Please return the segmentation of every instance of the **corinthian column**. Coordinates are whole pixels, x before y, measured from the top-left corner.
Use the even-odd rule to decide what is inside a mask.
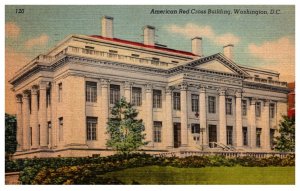
[[[207,134],[207,124],[206,119],[207,121],[206,108],[206,88],[203,86],[201,86],[199,90],[199,101],[200,121],[200,125],[202,136],[201,134],[201,139],[203,139],[203,145],[204,147],[208,145]],[[202,141],[201,142],[202,144]]]
[[[42,82],[39,84],[40,96],[40,105],[39,109],[40,115],[40,147],[43,148],[48,148],[48,142],[47,144],[48,134],[48,129],[47,116],[46,99],[46,92],[47,84],[46,82]]]
[[[104,79],[99,80],[101,81],[101,112],[99,126],[99,130],[98,132],[100,140],[99,143],[101,147],[106,147],[106,143],[109,135],[106,134],[106,130],[107,124],[109,117],[109,88],[110,80]]]
[[[242,90],[238,90],[237,92],[236,90],[236,123],[235,127],[236,135],[236,141],[237,145],[235,146],[240,147],[244,146],[243,145],[242,134],[242,108],[241,104]]]
[[[256,120],[255,109],[256,99],[252,98],[251,100],[250,98],[250,106],[248,118],[248,123],[250,127],[249,130],[250,128],[250,144],[251,148],[256,148]]]
[[[168,148],[173,148],[174,146],[173,122],[172,105],[172,89],[171,87],[167,87],[166,90],[166,101],[165,105],[166,111],[165,109],[166,123],[166,129],[165,133],[164,138],[166,138],[166,144]]]
[[[23,150],[29,150],[31,145],[30,134],[30,111],[29,107],[30,91],[26,90],[23,94],[23,105],[22,110],[23,116]]]
[[[127,81],[125,82],[124,83],[124,96],[127,102],[131,102],[131,91],[132,83]]]
[[[219,130],[218,135],[219,133],[219,138],[218,142],[219,142],[226,145],[226,110],[225,99],[226,89],[224,88],[220,88],[222,89],[219,89],[219,122]]]
[[[149,141],[148,146],[153,146],[153,107],[152,84],[146,84],[145,89],[146,87],[146,109],[145,107],[146,115],[146,128],[145,126],[146,134],[146,141]]]
[[[264,100],[264,105],[262,114],[263,124],[263,129],[262,136],[264,141],[262,146],[264,150],[269,151],[270,149],[270,120],[269,109],[270,101],[268,100]]]
[[[38,95],[37,97],[38,91],[37,86],[33,86],[31,90],[31,105],[32,105],[31,109],[31,113],[32,117],[31,116],[32,122],[31,121],[32,129],[32,134],[31,132],[32,139],[31,137],[32,141],[31,149],[37,149],[39,145],[39,134],[38,117]]]
[[[17,105],[16,111],[17,127],[17,144],[18,142],[17,147],[17,151],[22,151],[23,147],[23,138],[22,115],[22,95],[18,94],[17,96],[16,94],[16,104],[17,102],[16,107]]]
[[[181,84],[180,101],[180,108],[181,126],[181,137],[182,135],[181,145],[182,147],[186,147],[188,142],[188,119],[187,102],[187,93],[188,87],[187,83],[183,83]]]

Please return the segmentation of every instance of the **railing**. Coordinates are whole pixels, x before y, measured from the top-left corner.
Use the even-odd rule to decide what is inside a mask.
[[[266,79],[255,77],[251,77],[246,79],[248,80],[246,81],[250,81],[262,83],[274,85],[278,86],[287,87],[287,82],[275,81],[276,80]]]
[[[227,158],[234,158],[248,156],[252,156],[258,158],[265,158],[273,156],[276,156],[281,158],[285,158],[288,155],[293,154],[295,153],[287,152],[238,152],[234,151],[218,152],[209,152],[191,151],[181,151],[180,153],[180,157],[197,156],[212,156],[217,155],[224,156]]]
[[[227,151],[216,151],[212,152],[206,151],[180,151],[176,152],[168,152],[156,154],[152,155],[155,157],[180,157],[199,156],[223,156],[227,158],[236,158],[240,157],[251,156],[257,158],[266,158],[274,156],[276,156],[280,158],[284,158],[288,156],[289,155],[294,154],[296,153],[288,152],[247,152]]]
[[[123,55],[101,51],[100,51],[89,49],[82,48],[70,46],[64,50],[57,54],[55,57],[59,57],[61,55],[66,53],[70,54],[83,55],[92,57],[96,58],[100,58],[110,60],[117,61],[134,64],[150,65],[154,65],[157,67],[166,68],[170,65],[175,65],[177,64],[170,63],[154,60],[142,58],[135,57]]]

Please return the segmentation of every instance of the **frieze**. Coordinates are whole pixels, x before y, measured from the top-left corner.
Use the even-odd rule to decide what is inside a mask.
[[[273,86],[265,84],[262,84],[250,82],[245,82],[244,80],[243,85],[243,87],[247,88],[254,89],[266,90],[279,92],[284,93],[289,93],[289,89],[287,88]]]

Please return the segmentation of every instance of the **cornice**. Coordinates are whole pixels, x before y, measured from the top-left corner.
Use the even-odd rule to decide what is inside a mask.
[[[289,93],[289,89],[287,88],[275,86],[270,85],[266,84],[257,83],[253,82],[243,81],[243,87],[245,88],[256,89],[268,91],[274,91],[284,93]]]
[[[188,79],[203,80],[207,82],[228,83],[238,86],[242,85],[249,88],[254,89],[260,89],[270,91],[275,91],[279,92],[288,93],[289,91],[287,88],[274,86],[270,85],[244,81],[245,76],[243,75],[234,74],[209,70],[201,69],[193,67],[198,64],[206,62],[217,58],[222,60],[222,56],[219,54],[214,54],[216,55],[209,56],[190,63],[184,66],[180,66],[170,69],[163,69],[144,66],[123,63],[110,61],[106,61],[89,58],[77,56],[70,55],[66,55],[59,59],[54,61],[51,66],[40,65],[38,64],[17,78],[10,82],[15,86],[19,84],[23,81],[29,78],[35,74],[41,71],[48,71],[52,72],[56,70],[60,67],[69,62],[91,63],[109,67],[117,67],[121,69],[127,69],[132,71],[154,73],[164,75],[168,77],[175,74],[184,74],[183,78]],[[208,75],[202,75],[204,74],[210,74]],[[202,73],[195,74],[199,72]]]

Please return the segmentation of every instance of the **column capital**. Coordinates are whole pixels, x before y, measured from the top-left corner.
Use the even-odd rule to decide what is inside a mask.
[[[225,96],[226,94],[227,88],[223,87],[221,87],[217,89],[219,93],[220,96]]]
[[[44,81],[40,81],[39,84],[39,88],[40,90],[44,90],[47,89],[49,82]]]
[[[264,106],[269,106],[271,100],[269,99],[264,99],[263,102]]]
[[[149,83],[145,84],[146,93],[147,92],[149,93],[152,92],[153,85],[150,83]]]
[[[22,103],[22,96],[23,98],[22,94],[17,94],[16,97],[16,102],[18,103]]]
[[[198,85],[198,87],[196,88],[198,88],[200,93],[205,93],[207,88],[207,86],[205,85]]]
[[[37,95],[39,87],[38,89],[38,85],[33,85],[31,89],[31,94],[33,95]]]
[[[258,100],[258,98],[256,97],[250,97],[250,105],[255,105]]]
[[[167,86],[166,88],[166,92],[167,94],[171,94],[174,89],[174,87],[172,86]]]
[[[235,95],[237,98],[241,98],[242,96],[243,90],[242,89],[239,89],[235,90]]]
[[[106,79],[100,79],[100,83],[102,88],[107,88],[109,86],[110,82],[110,80]]]
[[[124,89],[129,89],[130,90],[134,83],[129,81],[124,81]]]
[[[187,82],[182,82],[182,84],[180,86],[181,91],[187,91],[188,90],[188,86]]]
[[[28,90],[24,90],[23,93],[23,99],[29,99],[31,91],[30,93],[30,90],[26,89]]]

